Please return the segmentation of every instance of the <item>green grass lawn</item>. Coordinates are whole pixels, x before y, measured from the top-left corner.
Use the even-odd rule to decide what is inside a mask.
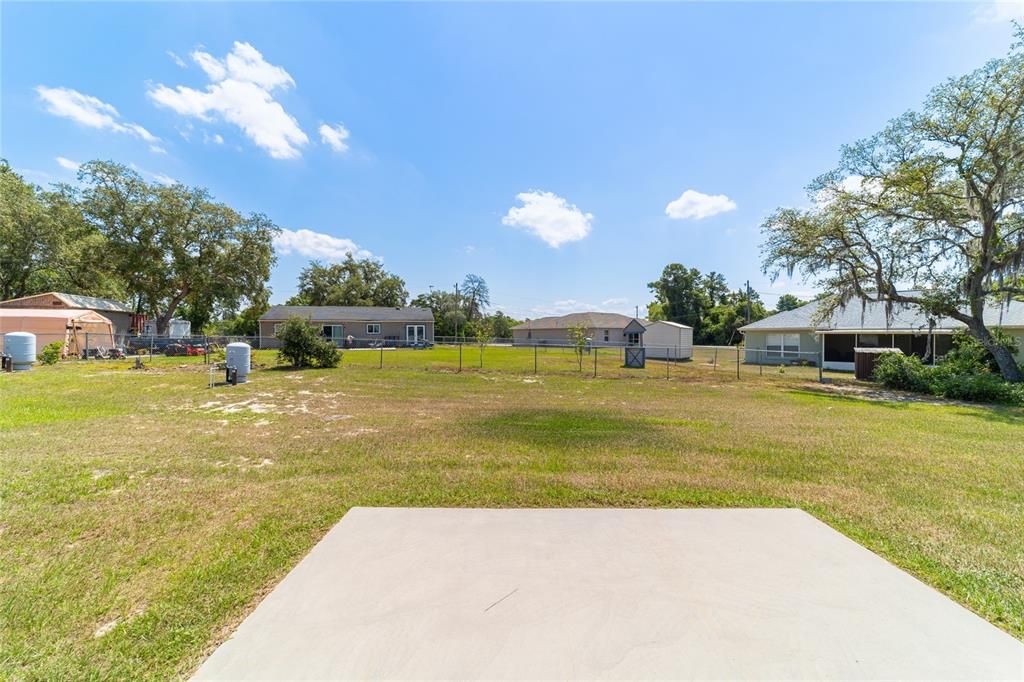
[[[599,379],[576,373],[571,355],[550,351],[540,374],[534,377],[532,352],[492,348],[485,352],[485,369],[454,373],[455,348],[386,352],[382,371],[379,352],[348,352],[338,370],[273,370],[273,353],[257,353],[256,362],[267,364],[246,385],[208,390],[205,369],[193,358],[157,358],[146,371],[133,371],[128,362],[70,362],[0,379],[0,679],[163,679],[186,676],[342,515],[353,505],[475,506],[796,506],[807,511],[939,589],[1018,638],[1024,637],[1024,410],[872,401],[823,393],[793,375],[711,372],[704,361],[669,366],[656,362],[640,373],[620,370],[617,359],[599,357]]]

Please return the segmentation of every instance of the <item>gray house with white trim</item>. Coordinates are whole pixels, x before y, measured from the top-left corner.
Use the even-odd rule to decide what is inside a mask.
[[[815,301],[793,310],[781,312],[739,328],[745,343],[745,362],[752,364],[789,364],[802,363],[817,364],[818,358],[823,356],[823,368],[852,372],[854,368],[854,348],[870,348],[887,347],[898,348],[904,353],[934,360],[945,355],[951,349],[951,334],[966,327],[963,323],[947,318],[930,318],[914,306],[894,304],[891,313],[887,314],[885,302],[853,302],[825,319],[819,319],[819,302]],[[1012,301],[1008,303],[989,305],[985,311],[986,325],[1003,328],[1008,334],[1017,338],[1022,351],[1017,356],[1018,363],[1024,361],[1024,302]]]
[[[415,307],[335,306],[300,306],[274,305],[259,318],[260,348],[275,348],[280,345],[275,337],[278,326],[293,317],[300,317],[321,328],[323,336],[332,340],[341,348],[351,336],[353,347],[365,347],[382,342],[388,346],[405,346],[422,343],[432,343],[434,339],[434,320],[432,311],[427,308]]]

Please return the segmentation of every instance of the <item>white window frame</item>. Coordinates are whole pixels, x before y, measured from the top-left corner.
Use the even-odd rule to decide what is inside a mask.
[[[765,338],[765,348],[767,357],[772,358],[799,357],[800,353],[800,333],[768,333]]]
[[[381,335],[381,327],[380,323],[366,323],[366,335]]]

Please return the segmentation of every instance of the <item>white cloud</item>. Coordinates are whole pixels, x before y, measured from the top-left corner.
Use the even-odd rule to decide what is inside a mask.
[[[232,51],[222,60],[200,50],[194,51],[191,56],[211,81],[204,91],[180,85],[173,88],[160,84],[150,89],[147,94],[156,104],[170,109],[181,115],[207,121],[221,119],[236,126],[258,146],[276,159],[292,159],[301,156],[300,148],[309,142],[309,138],[296,121],[274,97],[273,92],[294,87],[295,82],[283,68],[267,63],[260,52],[247,43],[235,42]]]
[[[343,260],[350,254],[357,258],[373,258],[373,253],[361,248],[351,240],[305,229],[296,230],[282,229],[274,239],[274,246],[278,253],[285,255],[295,253],[306,257],[337,261]]]
[[[563,243],[581,240],[589,234],[594,216],[590,213],[585,213],[564,199],[550,192],[533,190],[521,193],[516,197],[523,205],[519,207],[511,207],[501,221],[505,225],[522,228],[538,237],[553,248],[557,248]]]
[[[34,88],[46,107],[48,112],[56,116],[67,118],[87,127],[109,130],[130,134],[150,143],[155,143],[160,140],[139,124],[122,122],[120,115],[115,107],[95,97],[90,96],[69,88],[60,87],[54,88],[41,85]]]
[[[152,173],[151,175],[155,181],[161,184],[166,185],[173,185],[178,184],[177,180],[171,177],[164,174],[158,173]]]
[[[333,126],[326,124],[320,124],[319,130],[321,141],[329,146],[336,152],[342,153],[348,150],[349,147],[346,141],[350,136],[350,132],[340,123]]]
[[[710,195],[691,189],[687,189],[676,199],[668,204],[665,209],[666,215],[673,219],[690,219],[699,220],[737,209],[737,204],[724,194]]]
[[[975,7],[973,16],[976,23],[984,24],[1001,23],[1008,24],[1012,21],[1024,20],[1024,2],[1017,0],[1003,0],[980,4]]]
[[[623,306],[627,304],[629,299],[625,297],[614,297],[602,301],[602,306],[607,307],[619,307]]]
[[[55,160],[59,166],[67,170],[73,171],[77,172],[81,164],[77,162],[71,160],[64,157],[58,156]]]
[[[465,254],[470,255],[474,254],[477,251],[476,246],[472,245],[465,245],[464,250]]]
[[[187,68],[187,63],[178,55],[174,52],[169,50],[165,52],[172,60],[175,64],[181,68]]]
[[[165,154],[168,152],[162,146],[153,144],[155,145],[150,145],[149,149],[154,153],[161,154]]]

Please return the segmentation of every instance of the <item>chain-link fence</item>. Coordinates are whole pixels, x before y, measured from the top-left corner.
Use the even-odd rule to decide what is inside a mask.
[[[333,340],[344,353],[342,364],[363,367],[416,369],[447,372],[494,371],[531,375],[562,374],[614,378],[668,378],[689,376],[696,372],[710,372],[725,379],[752,376],[814,380],[843,375],[823,370],[819,353],[773,350],[746,349],[742,346],[667,346],[587,345],[580,347],[568,344],[495,340],[484,343],[459,339],[437,339],[433,341],[347,337]],[[248,343],[257,353],[253,360],[269,366],[276,362],[277,340],[268,337],[195,335],[187,337],[153,336],[116,336],[84,333],[73,337],[66,335],[37,335],[37,352],[50,343],[61,342],[61,357],[65,359],[102,360],[135,357],[172,357],[207,363],[216,361],[227,344],[238,341]],[[0,353],[4,337],[0,333]]]

